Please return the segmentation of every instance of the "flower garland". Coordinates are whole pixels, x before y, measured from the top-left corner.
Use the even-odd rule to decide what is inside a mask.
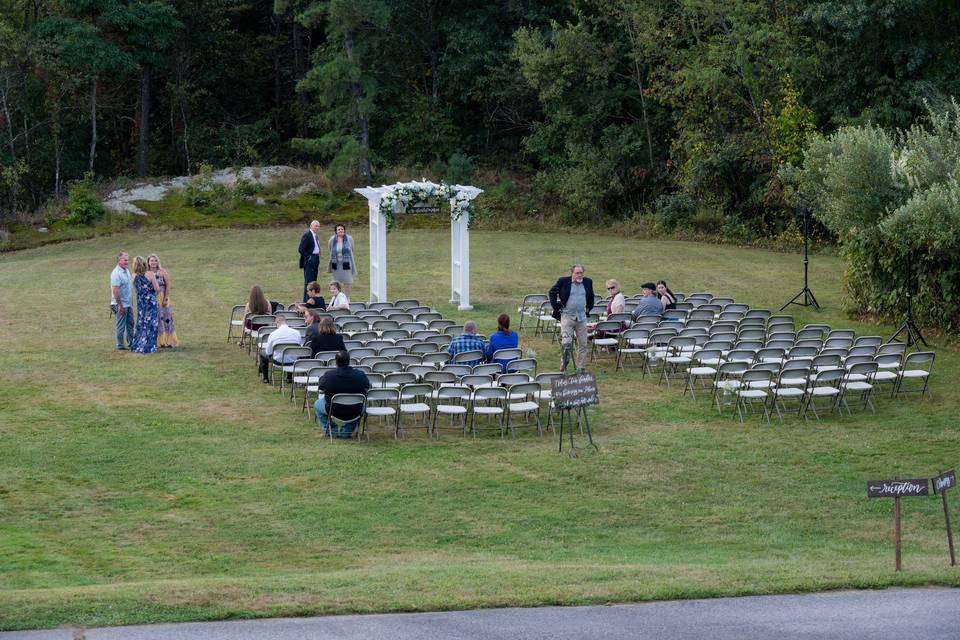
[[[471,200],[467,194],[445,183],[438,185],[426,183],[398,187],[381,198],[379,206],[380,212],[387,221],[387,231],[393,229],[396,223],[394,212],[394,205],[398,202],[405,208],[410,205],[430,200],[443,201],[451,201],[451,220],[458,220],[466,213],[468,225],[471,219]]]

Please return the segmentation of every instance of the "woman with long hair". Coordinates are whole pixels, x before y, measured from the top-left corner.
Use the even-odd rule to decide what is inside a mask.
[[[137,320],[131,350],[140,353],[155,353],[157,349],[158,309],[157,297],[160,291],[156,278],[153,272],[148,269],[147,262],[142,256],[136,256],[134,263],[134,287],[137,297]]]
[[[162,267],[157,254],[152,254],[147,257],[147,268],[153,273],[159,287],[158,300],[158,321],[157,344],[159,348],[173,348],[179,345],[172,316],[171,297],[171,282],[168,272]]]
[[[658,295],[664,310],[676,308],[676,297],[669,288],[664,280],[659,280],[656,285]]]
[[[273,313],[273,308],[271,303],[264,294],[262,288],[258,285],[254,285],[251,289],[245,307],[245,328],[251,329],[250,316],[257,315],[269,315]]]

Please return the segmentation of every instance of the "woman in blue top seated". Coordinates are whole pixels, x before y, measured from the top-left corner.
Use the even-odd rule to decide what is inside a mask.
[[[488,343],[485,349],[485,356],[488,361],[492,361],[493,353],[500,349],[518,348],[519,344],[519,338],[517,333],[510,330],[510,319],[508,315],[504,313],[498,316],[498,330],[490,336]],[[506,371],[507,365],[513,359],[497,359],[495,362],[499,363],[504,371]]]

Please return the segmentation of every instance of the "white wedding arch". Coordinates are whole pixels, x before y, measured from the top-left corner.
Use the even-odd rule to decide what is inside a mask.
[[[408,206],[423,202],[449,200],[451,212],[451,303],[456,303],[459,310],[471,310],[470,299],[469,228],[471,203],[483,190],[473,186],[438,184],[427,181],[420,181],[353,189],[368,200],[370,239],[370,302],[387,302],[387,273],[386,240],[388,230],[393,224],[393,214],[405,211]]]

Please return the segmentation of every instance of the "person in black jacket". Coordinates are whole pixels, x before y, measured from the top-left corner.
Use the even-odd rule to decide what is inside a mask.
[[[341,393],[366,394],[371,385],[368,378],[364,372],[349,366],[350,358],[347,351],[343,350],[337,353],[336,360],[337,368],[324,374],[319,383],[319,388],[324,391],[324,395],[317,400],[314,406],[317,419],[323,428],[325,434],[329,434],[330,425],[327,409],[334,396]],[[338,410],[334,417],[341,421],[347,421],[340,429],[334,432],[334,436],[340,438],[350,438],[356,428],[362,413],[362,404],[338,406]]]
[[[335,323],[331,317],[327,316],[320,319],[318,327],[315,334],[311,335],[309,344],[312,353],[312,357],[316,357],[317,353],[335,351],[339,352],[346,349],[342,335],[337,333]],[[313,332],[308,331],[308,335]]]
[[[301,238],[298,249],[299,257],[299,267],[304,271],[304,279],[303,302],[306,302],[308,298],[307,291],[307,285],[311,282],[316,281],[320,262],[320,247],[318,239],[318,234],[320,230],[320,225],[319,221],[315,220],[310,223],[309,229],[305,232]]]
[[[591,278],[584,278],[584,267],[580,264],[574,264],[571,268],[571,276],[559,278],[555,285],[548,291],[554,317],[560,321],[562,354],[561,359],[561,372],[564,372],[572,356],[572,344],[575,335],[577,342],[577,370],[584,370],[586,361],[589,314],[595,301]]]

